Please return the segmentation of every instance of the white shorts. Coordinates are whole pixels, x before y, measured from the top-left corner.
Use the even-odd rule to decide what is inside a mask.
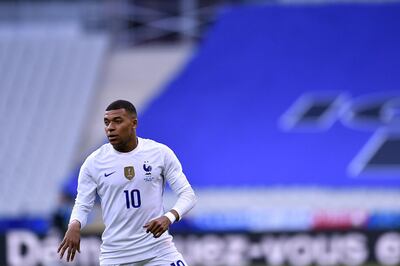
[[[152,258],[147,260],[122,264],[102,265],[100,266],[189,266],[185,261],[182,256],[178,251],[172,253],[168,253],[164,255]]]

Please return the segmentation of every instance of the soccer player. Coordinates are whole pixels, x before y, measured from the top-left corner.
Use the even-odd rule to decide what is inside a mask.
[[[188,266],[172,241],[172,237],[167,230],[174,221],[178,221],[195,205],[196,197],[192,188],[184,174],[180,163],[171,149],[164,145],[151,140],[137,137],[136,132],[138,121],[135,107],[130,102],[123,100],[117,100],[109,105],[106,109],[104,117],[105,130],[109,143],[105,144],[88,156],[81,168],[78,180],[77,197],[72,211],[68,228],[58,250],[61,260],[67,250],[66,261],[73,261],[76,251],[80,252],[80,231],[86,224],[88,214],[93,206],[97,193],[101,200],[102,213],[105,226],[102,238],[100,261],[100,266]],[[179,197],[171,210],[163,212],[162,196],[166,182]]]

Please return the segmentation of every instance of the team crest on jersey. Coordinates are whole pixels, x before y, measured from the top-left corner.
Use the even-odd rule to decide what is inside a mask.
[[[143,165],[143,170],[146,172],[145,175],[151,175],[152,167],[152,166],[148,164],[148,161],[145,161]]]
[[[133,179],[135,175],[135,171],[133,166],[128,166],[124,168],[124,173],[125,177],[129,180],[132,180]]]
[[[154,178],[152,176],[152,172],[151,174],[152,168],[152,167],[149,163],[148,161],[145,161],[143,165],[143,169],[145,172],[145,176],[144,180],[150,182],[148,181],[152,181]]]

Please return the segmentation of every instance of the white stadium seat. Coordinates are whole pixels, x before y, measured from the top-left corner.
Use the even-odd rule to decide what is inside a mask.
[[[0,217],[19,217],[23,215],[49,215],[58,204],[59,190],[62,182],[68,174],[74,162],[74,156],[90,106],[91,100],[95,95],[96,86],[109,41],[106,35],[91,35],[81,32],[76,26],[68,24],[64,25],[59,24],[53,27],[38,25],[0,26],[0,120],[2,127],[0,135],[0,159],[2,163],[0,170],[1,177],[0,194]]]

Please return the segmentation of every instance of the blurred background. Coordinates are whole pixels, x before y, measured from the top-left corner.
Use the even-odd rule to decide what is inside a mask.
[[[181,221],[170,228],[176,244],[191,266],[332,265],[400,265],[400,1],[270,0],[266,1],[168,0],[4,1],[0,2],[0,123],[3,127],[0,134],[0,266],[97,265],[103,227],[99,205],[95,205],[89,219],[90,223],[83,231],[81,251],[73,264],[59,261],[56,251],[66,229],[75,196],[79,167],[87,156],[106,141],[103,129],[103,111],[112,100],[127,99],[136,105],[139,115],[138,135],[165,143],[174,150],[199,198],[198,205]],[[172,206],[176,198],[168,189],[165,195],[165,208]]]

